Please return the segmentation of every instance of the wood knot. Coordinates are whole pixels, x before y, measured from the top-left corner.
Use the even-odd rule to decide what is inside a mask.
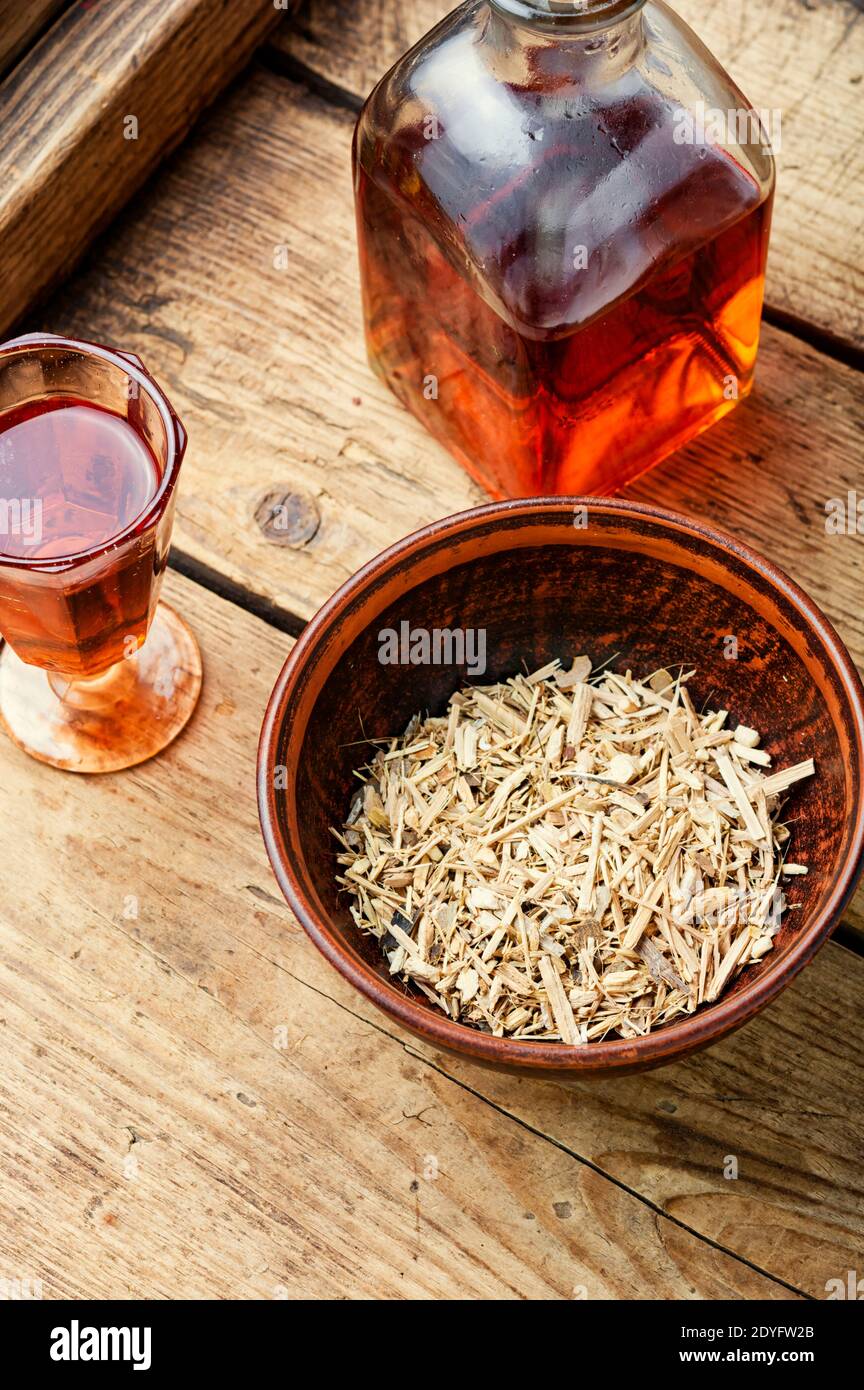
[[[319,508],[314,498],[307,494],[298,493],[285,486],[277,486],[268,490],[255,506],[254,517],[265,539],[274,544],[297,548],[304,545],[316,535],[321,521]]]

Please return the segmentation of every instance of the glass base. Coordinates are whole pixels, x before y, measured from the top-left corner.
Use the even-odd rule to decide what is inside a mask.
[[[132,656],[92,679],[69,678],[22,662],[7,642],[0,652],[0,721],[13,741],[32,757],[62,769],[85,773],[113,772],[145,761],[164,749],[183,729],[196,706],[202,683],[202,663],[197,641],[184,620],[168,605],[160,602],[144,645]]]

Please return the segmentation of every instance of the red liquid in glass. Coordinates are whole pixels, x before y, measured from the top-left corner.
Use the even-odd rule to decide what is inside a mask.
[[[67,397],[29,402],[0,416],[0,555],[35,562],[58,561],[107,546],[142,515],[160,487],[160,468],[147,443],[124,417],[91,403]],[[26,611],[14,598],[14,571],[0,576],[0,599],[15,609],[15,648],[25,662],[84,676],[101,671],[135,649],[144,638],[158,586],[152,581],[163,560],[157,562],[152,541],[142,540],[141,546],[112,557],[111,549],[82,566],[80,579],[72,589],[55,583],[48,572],[44,586],[29,593]]]
[[[0,498],[8,504],[0,510],[0,554],[33,559],[72,556],[110,541],[142,513],[160,485],[157,462],[144,440],[124,418],[90,403],[51,399],[23,405],[0,419]]]

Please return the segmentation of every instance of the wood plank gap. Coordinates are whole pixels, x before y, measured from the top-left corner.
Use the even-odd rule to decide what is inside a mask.
[[[854,926],[849,925],[842,919],[831,935],[831,940],[859,957],[864,956],[864,940]]]
[[[261,65],[275,74],[298,84],[337,107],[358,115],[364,104],[364,98],[335,82],[331,81],[286,51],[269,42],[261,48],[256,56]]]
[[[299,636],[307,624],[307,620],[281,607],[275,602],[226,576],[214,567],[172,546],[169,558],[169,567],[221,598],[232,603],[266,622],[274,628],[295,638]]]
[[[814,348],[828,358],[858,371],[864,371],[864,349],[850,341],[834,335],[800,316],[766,303],[763,307],[763,320]]]
[[[504,1107],[440,1065],[414,1046],[411,1040],[391,1032],[376,1020],[357,1013],[342,1002],[281,966],[293,980],[336,1005],[354,1018],[401,1045],[409,1056],[425,1065],[531,1135],[548,1143],[640,1203],[662,1219],[670,1222],[683,1231],[777,1285],[805,1300],[816,1301],[814,1296],[767,1270],[730,1248],[690,1226],[641,1193],[558,1139],[533,1125]]]

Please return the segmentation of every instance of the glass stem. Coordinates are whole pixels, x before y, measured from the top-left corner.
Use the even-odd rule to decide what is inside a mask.
[[[93,676],[84,677],[53,671],[46,672],[53,693],[68,707],[91,711],[109,708],[115,704],[119,694],[125,687],[134,685],[136,663],[134,658],[124,659]]]

